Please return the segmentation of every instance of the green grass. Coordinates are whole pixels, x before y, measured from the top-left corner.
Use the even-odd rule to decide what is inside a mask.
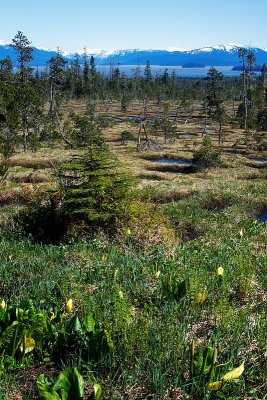
[[[18,304],[21,299],[30,298],[37,307],[48,312],[61,309],[68,298],[73,298],[75,312],[82,318],[91,313],[110,334],[115,347],[97,362],[77,363],[88,387],[95,382],[101,383],[105,400],[162,399],[166,400],[183,399],[202,400],[211,399],[265,399],[267,374],[266,354],[267,248],[266,225],[257,221],[258,214],[267,209],[266,169],[256,168],[242,155],[222,155],[223,168],[213,168],[186,174],[177,174],[164,166],[160,171],[149,172],[153,166],[151,155],[135,152],[135,146],[121,146],[116,142],[122,130],[129,129],[123,125],[105,129],[105,137],[125,168],[139,178],[138,193],[141,218],[131,228],[132,234],[109,239],[104,236],[85,242],[74,240],[58,245],[40,245],[27,238],[14,222],[15,205],[22,200],[26,203],[38,193],[38,182],[15,182],[20,174],[26,177],[35,170],[47,179],[47,187],[51,187],[51,174],[48,156],[50,149],[40,149],[37,154],[23,155],[18,154],[12,159],[7,187],[1,189],[1,203],[9,205],[0,210],[2,232],[0,238],[0,298],[11,304]],[[28,364],[18,365],[11,362],[3,369],[0,381],[6,399],[36,399],[35,381],[40,372],[55,378],[58,374],[58,366],[35,361],[29,357]],[[239,380],[230,382],[218,393],[207,391],[207,380],[203,376],[192,378],[190,374],[190,350],[193,338],[197,348],[202,345],[217,346],[219,364],[229,363],[217,370],[215,378],[245,362],[245,370]],[[191,140],[178,140],[176,144],[166,144],[165,154],[178,159],[191,159],[193,149],[202,142],[199,129],[189,122],[191,130],[199,135]],[[163,282],[186,282],[186,292],[183,298],[175,300],[163,290]],[[54,159],[60,161],[68,158],[71,153],[59,146],[51,151]],[[167,227],[166,240],[151,240],[159,234],[165,223]],[[233,141],[244,134],[238,129],[228,137]],[[208,293],[204,302],[197,302],[198,294]],[[218,266],[225,270],[222,279],[217,274]],[[69,366],[71,359],[61,367]],[[134,135],[139,129],[132,127]],[[160,228],[154,233],[155,224]],[[218,142],[215,134],[213,141]],[[230,147],[229,141],[224,145]]]
[[[236,367],[245,359],[245,372],[239,382],[227,385],[220,393],[221,398],[241,399],[253,393],[254,398],[264,399],[264,395],[257,389],[266,379],[266,332],[265,305],[267,288],[266,227],[250,218],[242,219],[229,231],[229,219],[221,213],[216,213],[200,208],[192,209],[192,200],[188,210],[177,203],[171,204],[172,215],[190,217],[194,224],[208,218],[211,225],[217,222],[220,227],[219,233],[214,229],[195,240],[169,248],[151,245],[138,250],[128,238],[125,243],[114,244],[96,240],[86,243],[55,246],[34,245],[30,240],[2,238],[0,266],[1,270],[1,295],[6,301],[15,303],[24,298],[32,298],[39,307],[49,309],[71,297],[79,314],[93,313],[111,334],[115,346],[113,351],[98,363],[86,367],[91,369],[88,380],[96,379],[102,384],[106,398],[172,398],[178,390],[193,399],[214,398],[213,394],[207,391],[205,383],[189,377],[190,342],[195,337],[196,343],[217,344],[220,364],[231,360],[226,370]],[[170,275],[174,279],[187,281],[187,295],[178,302],[169,300],[163,295],[161,278],[169,279]],[[206,289],[209,294],[203,303],[197,304],[196,295]],[[224,275],[221,282],[215,272],[220,265],[224,268]],[[15,383],[17,374],[11,373]]]

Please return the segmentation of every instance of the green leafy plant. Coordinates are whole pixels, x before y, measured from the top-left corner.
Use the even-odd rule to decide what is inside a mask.
[[[46,378],[44,374],[40,375],[37,380],[37,387],[40,400],[78,400],[83,398],[84,392],[84,382],[82,377],[76,368],[68,368],[61,371],[53,384]]]
[[[94,228],[102,227],[107,229],[111,226],[113,231],[117,220],[123,220],[127,214],[130,184],[130,180],[128,176],[118,171],[105,142],[100,138],[96,138],[89,146],[85,155],[77,157],[63,167],[60,178],[61,179],[63,194],[63,205],[61,210],[62,218],[69,223],[76,223],[85,224],[89,227]]]
[[[194,341],[192,341],[191,350],[191,357],[190,368],[191,376],[193,377],[203,375],[207,375],[210,377],[212,377],[214,369],[215,364],[217,359],[217,353],[216,349],[210,346],[199,346],[197,352],[195,352],[195,348]]]
[[[91,315],[86,316],[82,322],[77,315],[63,313],[60,311],[55,315],[50,316],[46,311],[41,311],[35,308],[31,300],[24,300],[17,306],[6,306],[4,301],[0,307],[0,354],[4,357],[11,357],[20,362],[29,354],[33,354],[34,358],[41,360],[46,360],[50,358],[58,363],[65,361],[71,358],[74,361],[97,361],[107,352],[113,348],[113,343],[107,330],[101,327]]]
[[[65,361],[70,359],[86,361],[90,360],[97,361],[107,352],[113,348],[113,343],[108,332],[99,326],[92,316],[88,316],[81,322],[77,315],[74,315],[59,327],[56,338],[52,348],[52,359],[56,361],[60,360]]]
[[[35,309],[31,300],[24,300],[18,306],[0,307],[0,351],[2,355],[14,357],[21,360],[26,355],[34,350],[40,356],[41,356],[45,342],[50,339],[51,330],[50,327],[50,322],[48,316],[41,312]]]
[[[171,274],[168,280],[162,279],[162,287],[163,295],[169,300],[173,300],[178,301],[182,299],[186,295],[187,291],[187,287],[186,280],[179,281],[174,278],[173,278]]]
[[[214,147],[213,146],[211,142],[210,138],[206,137],[203,140],[201,147],[193,152],[193,163],[203,166],[207,167],[208,166],[217,166],[221,164],[220,155],[220,150]]]

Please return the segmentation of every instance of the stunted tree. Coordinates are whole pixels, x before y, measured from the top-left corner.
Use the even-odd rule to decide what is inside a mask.
[[[80,97],[82,94],[82,70],[81,65],[80,58],[79,54],[76,53],[72,62],[71,63],[70,71],[71,81],[71,86],[72,92],[75,96],[76,97]]]
[[[223,105],[223,84],[224,78],[222,74],[218,72],[215,68],[211,68],[208,72],[207,81],[207,97],[206,99],[207,109],[209,117],[219,123],[219,144],[222,140],[222,127],[223,123],[227,121],[227,117],[225,109]]]
[[[129,177],[117,170],[116,165],[107,146],[100,135],[93,135],[90,140],[85,154],[74,157],[69,163],[64,165],[60,174],[63,192],[63,200],[62,213],[66,223],[82,224],[83,227],[87,226],[90,229],[96,230],[101,227],[111,231],[113,234],[118,220],[122,220],[127,214],[130,184]]]
[[[241,59],[242,63],[242,89],[243,109],[243,124],[242,124],[245,130],[247,130],[248,110],[248,106],[247,87],[247,77],[246,58],[248,53],[247,49],[243,48],[239,48],[238,53],[238,57]]]
[[[19,74],[20,82],[23,83],[27,82],[28,78],[29,72],[27,65],[33,58],[32,54],[33,50],[31,46],[31,43],[25,35],[20,31],[18,31],[14,38],[12,40],[12,45],[14,48],[16,52],[19,65]]]
[[[50,93],[50,105],[48,114],[51,118],[54,114],[58,114],[57,113],[59,102],[60,95],[59,94],[59,89],[64,79],[64,75],[66,62],[63,57],[60,53],[59,49],[56,56],[51,58],[48,62],[49,73]]]
[[[71,143],[76,147],[86,147],[92,140],[92,138],[98,137],[101,133],[100,127],[90,116],[86,115],[80,115],[72,113],[69,117],[65,124],[64,130]]]
[[[93,79],[95,77],[96,73],[95,59],[92,55],[90,58],[90,67],[89,69],[90,75]]]
[[[87,50],[85,47],[84,50],[82,57],[83,61],[83,68],[82,72],[83,78],[83,85],[84,93],[86,93],[87,85],[88,87],[89,75],[89,66],[88,59]]]
[[[151,62],[147,61],[146,66],[144,72],[144,78],[147,83],[150,82],[151,82],[152,78],[151,68],[150,63]]]
[[[29,149],[29,144],[33,144],[35,141],[34,148],[36,145],[36,140],[38,136],[39,125],[42,118],[43,112],[43,100],[38,90],[33,86],[28,83],[23,84],[18,86],[15,93],[15,98],[14,103],[15,111],[17,115],[19,124],[19,129],[23,134],[23,147],[25,152]]]

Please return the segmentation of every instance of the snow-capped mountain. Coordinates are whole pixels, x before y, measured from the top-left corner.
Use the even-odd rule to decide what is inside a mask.
[[[148,60],[151,65],[168,66],[178,66],[200,64],[207,66],[235,66],[240,64],[238,53],[239,48],[244,46],[234,44],[221,45],[190,50],[172,49],[165,50],[143,49],[110,50],[94,49],[87,49],[88,56],[94,55],[97,65],[108,65],[111,63],[115,65],[144,65]],[[31,63],[32,66],[44,66],[50,58],[56,55],[56,50],[33,47],[33,60]],[[0,41],[0,60],[9,55],[16,65],[16,56],[14,48],[8,43]],[[267,49],[262,49],[254,47],[249,49],[255,54],[257,64],[260,65],[267,62]],[[75,54],[63,52],[65,59],[70,62],[74,59]],[[78,54],[81,55],[84,51],[79,51]]]

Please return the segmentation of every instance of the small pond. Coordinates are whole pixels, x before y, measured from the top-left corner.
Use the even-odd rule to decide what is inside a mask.
[[[171,164],[182,165],[191,166],[192,164],[191,162],[187,161],[178,160],[174,159],[162,158],[164,159],[159,159],[151,160],[152,162],[164,164]]]
[[[137,141],[137,139],[121,139],[121,142],[124,143],[136,143]]]
[[[238,150],[226,150],[228,151],[223,151],[223,153],[228,155],[237,154],[242,154],[242,151]]]
[[[190,137],[197,136],[195,134],[191,133],[183,133],[178,135],[180,136],[178,137]]]
[[[115,116],[105,116],[106,119],[112,120],[118,122],[123,122],[123,118]]]
[[[131,121],[137,122],[141,121],[142,118],[139,116],[128,116],[128,120]]]
[[[262,223],[266,223],[267,221],[267,210],[264,211],[259,215],[257,219],[258,219],[258,221]]]
[[[267,162],[267,159],[266,159],[259,157],[250,157],[250,161],[251,160],[258,162],[265,163]]]

